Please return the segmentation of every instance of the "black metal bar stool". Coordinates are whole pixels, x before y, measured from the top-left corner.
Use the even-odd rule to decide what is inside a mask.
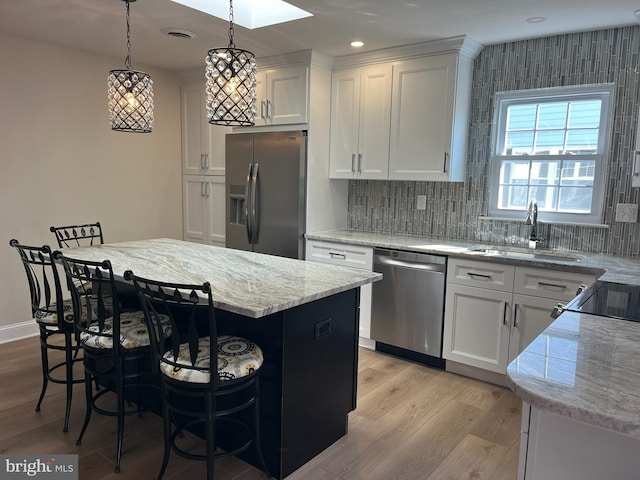
[[[81,383],[83,379],[73,379],[73,363],[82,359],[77,357],[79,347],[74,331],[74,316],[71,300],[64,301],[59,275],[49,246],[45,245],[40,247],[23,245],[13,238],[9,244],[18,251],[26,273],[29,286],[32,314],[39,327],[43,379],[41,392],[36,407],[36,411],[40,411],[41,407],[49,382],[66,385],[66,400],[65,415],[63,431],[67,433],[68,429],[74,383]],[[64,360],[51,365],[49,351],[57,351],[64,352]],[[64,378],[56,377],[54,372],[64,367]],[[56,338],[62,338],[64,342],[56,343]]]
[[[145,390],[154,385],[150,374],[153,360],[144,314],[141,310],[124,311],[117,300],[117,286],[110,261],[94,262],[71,258],[56,250],[54,258],[62,262],[68,282],[72,287],[72,298],[76,321],[75,328],[79,332],[80,344],[83,350],[85,376],[86,414],[82,429],[77,440],[79,446],[90,422],[92,410],[104,415],[117,416],[117,439],[115,472],[119,473],[122,455],[125,415],[143,412],[143,407],[140,401]],[[100,406],[101,399],[109,393],[117,395],[115,410]],[[159,319],[164,335],[170,336],[170,328],[167,322]],[[127,408],[127,404],[131,399],[136,403],[135,408]],[[94,384],[104,387],[94,392]]]
[[[240,454],[253,445],[263,471],[270,477],[261,451],[259,405],[259,372],[264,358],[260,347],[249,340],[239,337],[218,334],[210,284],[189,285],[156,281],[135,276],[131,271],[127,271],[124,278],[133,282],[144,309],[153,352],[161,380],[164,434],[164,456],[158,479],[162,479],[167,467],[171,450],[185,458],[206,461],[207,479],[214,480],[214,462],[216,458]],[[199,455],[180,446],[181,434],[187,430],[205,438],[205,453]],[[168,338],[163,332],[162,321],[169,317],[173,334]],[[224,425],[232,427],[224,430]]]

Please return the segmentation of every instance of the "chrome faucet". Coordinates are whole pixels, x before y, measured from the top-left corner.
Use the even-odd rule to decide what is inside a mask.
[[[525,220],[525,225],[531,225],[529,240],[529,248],[536,248],[540,244],[545,243],[545,239],[538,236],[538,206],[536,200],[530,202]]]

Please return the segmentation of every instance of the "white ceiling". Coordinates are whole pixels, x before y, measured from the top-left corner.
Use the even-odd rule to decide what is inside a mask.
[[[234,40],[237,48],[248,49],[260,57],[311,49],[330,55],[339,56],[356,52],[349,44],[355,38],[365,42],[364,51],[439,39],[465,34],[484,45],[541,36],[638,24],[634,11],[640,9],[640,0],[288,0],[315,16],[253,31],[236,25]],[[78,48],[124,59],[126,52],[125,3],[121,0],[0,0],[0,33]],[[201,67],[208,48],[227,46],[228,42],[228,23],[168,0],[139,0],[130,4],[133,66],[142,65],[181,70]],[[165,28],[190,30],[198,36],[193,39],[172,38],[161,32]],[[529,17],[546,17],[546,21],[539,23],[527,23]]]

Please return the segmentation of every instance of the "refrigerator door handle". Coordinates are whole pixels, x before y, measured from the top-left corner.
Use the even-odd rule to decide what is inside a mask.
[[[260,218],[259,193],[258,187],[259,189],[258,181],[259,183],[259,164],[255,162],[253,170],[252,185],[251,184],[252,192],[252,219],[253,223],[252,228],[253,234],[252,243],[258,243]]]
[[[251,213],[250,207],[251,199],[250,195],[251,191],[251,185],[253,168],[253,164],[250,162],[245,185],[244,205],[245,227],[246,225],[247,239],[248,243],[252,243],[252,236]]]

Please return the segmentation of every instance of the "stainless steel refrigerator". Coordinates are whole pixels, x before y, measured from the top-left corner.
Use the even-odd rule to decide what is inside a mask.
[[[306,162],[307,131],[289,131],[283,132],[240,133],[226,135],[226,247],[293,258],[304,258]]]

